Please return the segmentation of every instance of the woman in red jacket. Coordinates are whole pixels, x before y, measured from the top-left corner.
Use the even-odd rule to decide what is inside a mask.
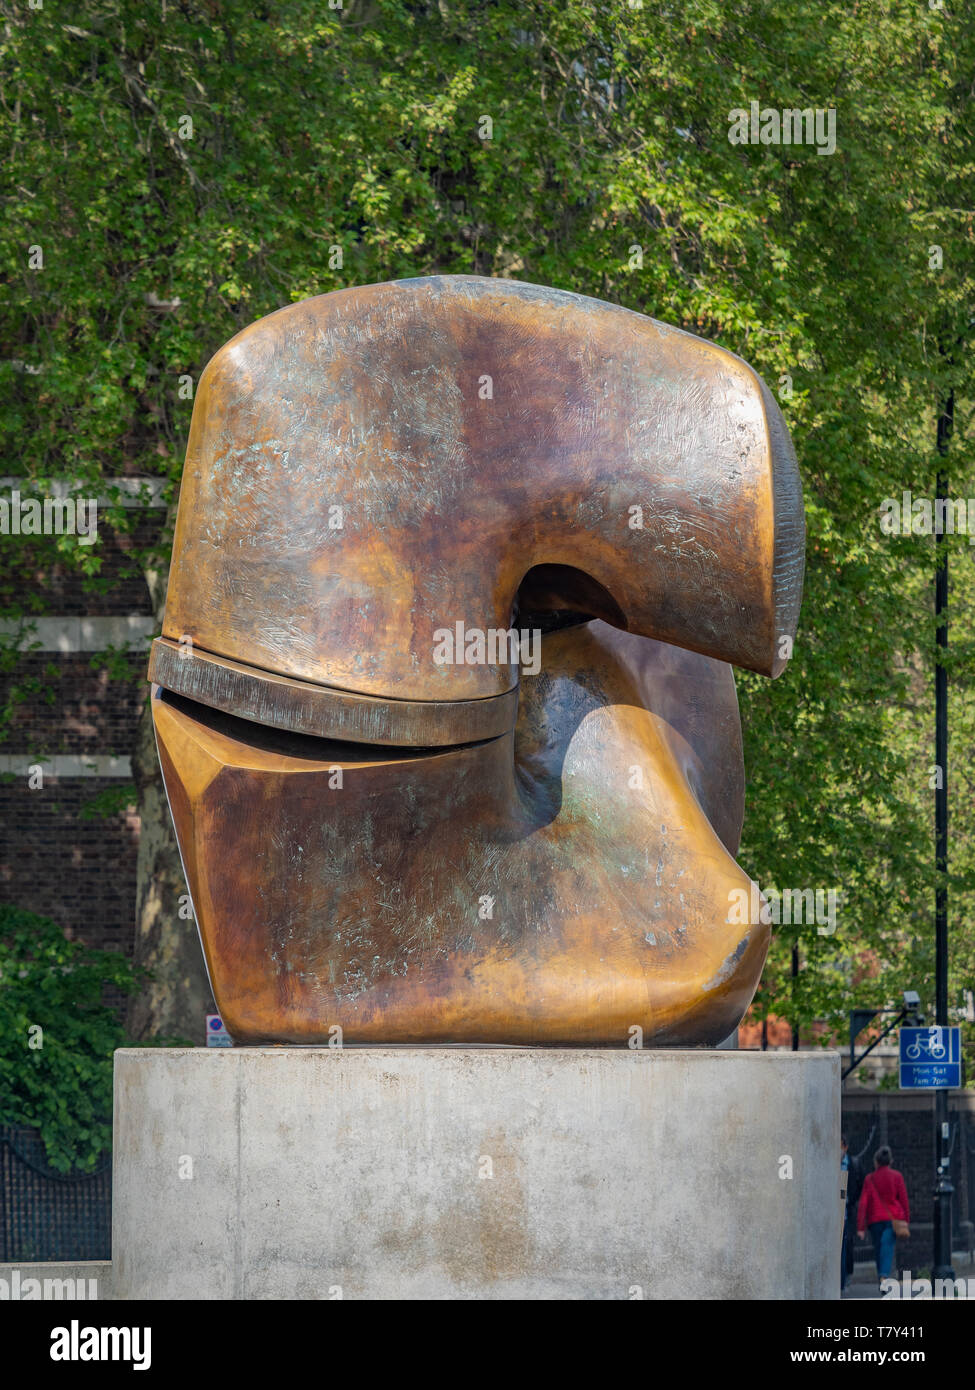
[[[907,1222],[910,1218],[906,1188],[902,1174],[891,1167],[892,1155],[890,1148],[884,1145],[874,1154],[874,1171],[865,1179],[858,1207],[857,1230],[859,1239],[864,1239],[868,1228],[872,1240],[879,1279],[888,1278],[891,1272],[895,1247],[894,1219]]]

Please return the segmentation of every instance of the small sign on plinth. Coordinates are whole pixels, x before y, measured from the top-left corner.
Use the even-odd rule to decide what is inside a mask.
[[[233,1040],[225,1028],[221,1018],[218,1014],[207,1014],[206,1019],[206,1047],[234,1047]]]

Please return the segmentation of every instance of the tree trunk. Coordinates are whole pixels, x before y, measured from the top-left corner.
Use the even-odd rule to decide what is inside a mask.
[[[151,978],[129,1004],[128,1032],[135,1041],[157,1036],[180,1037],[195,1044],[204,1040],[205,1014],[215,1010],[196,923],[190,913],[188,894],[155,745],[150,707],[147,699],[140,719],[132,762],[140,824],[137,871],[135,962],[153,973]],[[161,625],[167,579],[165,569],[148,571],[146,577],[157,620]]]

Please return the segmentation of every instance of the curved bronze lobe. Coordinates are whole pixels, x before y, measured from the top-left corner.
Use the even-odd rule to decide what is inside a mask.
[[[774,676],[784,664],[782,638],[794,635],[801,591],[804,529],[795,458],[777,407],[751,367],[721,348],[630,311],[572,294],[516,282],[452,276],[347,289],[289,306],[247,328],[215,355],[197,390],[178,516],[163,635],[248,666],[376,697],[441,702],[497,695],[517,684],[510,663],[437,664],[437,631],[508,629],[519,584],[532,566],[573,566],[611,594],[627,629]]]
[[[237,1041],[322,1042],[337,1024],[346,1042],[587,1043],[626,1046],[638,1027],[648,1045],[717,1043],[737,1025],[753,994],[767,950],[769,928],[728,911],[735,894],[749,896],[752,885],[733,859],[741,827],[743,774],[736,695],[729,666],[622,632],[596,621],[545,638],[542,677],[522,682],[518,730],[483,743],[432,753],[382,752],[270,733],[158,693],[153,703],[159,749],[218,1007]]]

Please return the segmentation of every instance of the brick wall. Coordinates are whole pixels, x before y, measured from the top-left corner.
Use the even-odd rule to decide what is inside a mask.
[[[123,779],[85,778],[45,779],[43,789],[29,790],[25,778],[16,778],[0,786],[0,818],[4,824],[0,844],[0,899],[49,917],[70,930],[72,936],[94,947],[118,950],[131,957],[134,937],[134,911],[139,823],[133,809],[106,818],[80,819],[79,810],[102,790],[126,784]]]
[[[12,722],[0,746],[0,900],[52,917],[85,944],[132,954],[139,822],[133,806],[122,804],[111,815],[82,815],[95,799],[132,784],[128,764],[146,691],[147,642],[139,649],[110,659],[104,651],[47,649],[21,652],[11,670],[0,674],[0,700],[16,688],[26,697],[16,706]],[[3,555],[5,580],[21,598],[28,591],[44,599],[43,620],[95,618],[106,632],[106,619],[151,619],[151,605],[144,579],[133,571],[131,552],[159,533],[161,512],[144,513],[135,532],[118,535],[99,525],[99,553],[104,559],[95,590],[86,589],[79,576],[58,566],[41,574],[32,568],[29,545]],[[25,769],[29,759],[45,765],[42,787],[30,788]],[[49,758],[73,754],[74,774],[57,775]],[[77,758],[98,760],[86,775],[77,775]],[[107,759],[119,759],[114,775],[104,775]]]
[[[136,724],[149,687],[145,684],[146,656],[132,652],[116,662],[128,673],[123,679],[106,665],[104,655],[88,652],[64,653],[32,652],[21,655],[13,671],[0,677],[0,699],[5,702],[11,689],[37,685],[39,693],[17,705],[4,748],[21,752],[100,754],[127,757],[132,750]]]
[[[34,563],[28,538],[0,537],[4,550],[3,560],[4,576],[19,597],[34,596],[43,601],[45,611],[51,614],[96,616],[137,614],[150,615],[152,610],[148,592],[133,553],[153,543],[161,530],[160,512],[144,512],[131,532],[117,533],[99,521],[97,552],[102,561],[100,573],[86,584],[77,572],[60,563],[41,570]]]

